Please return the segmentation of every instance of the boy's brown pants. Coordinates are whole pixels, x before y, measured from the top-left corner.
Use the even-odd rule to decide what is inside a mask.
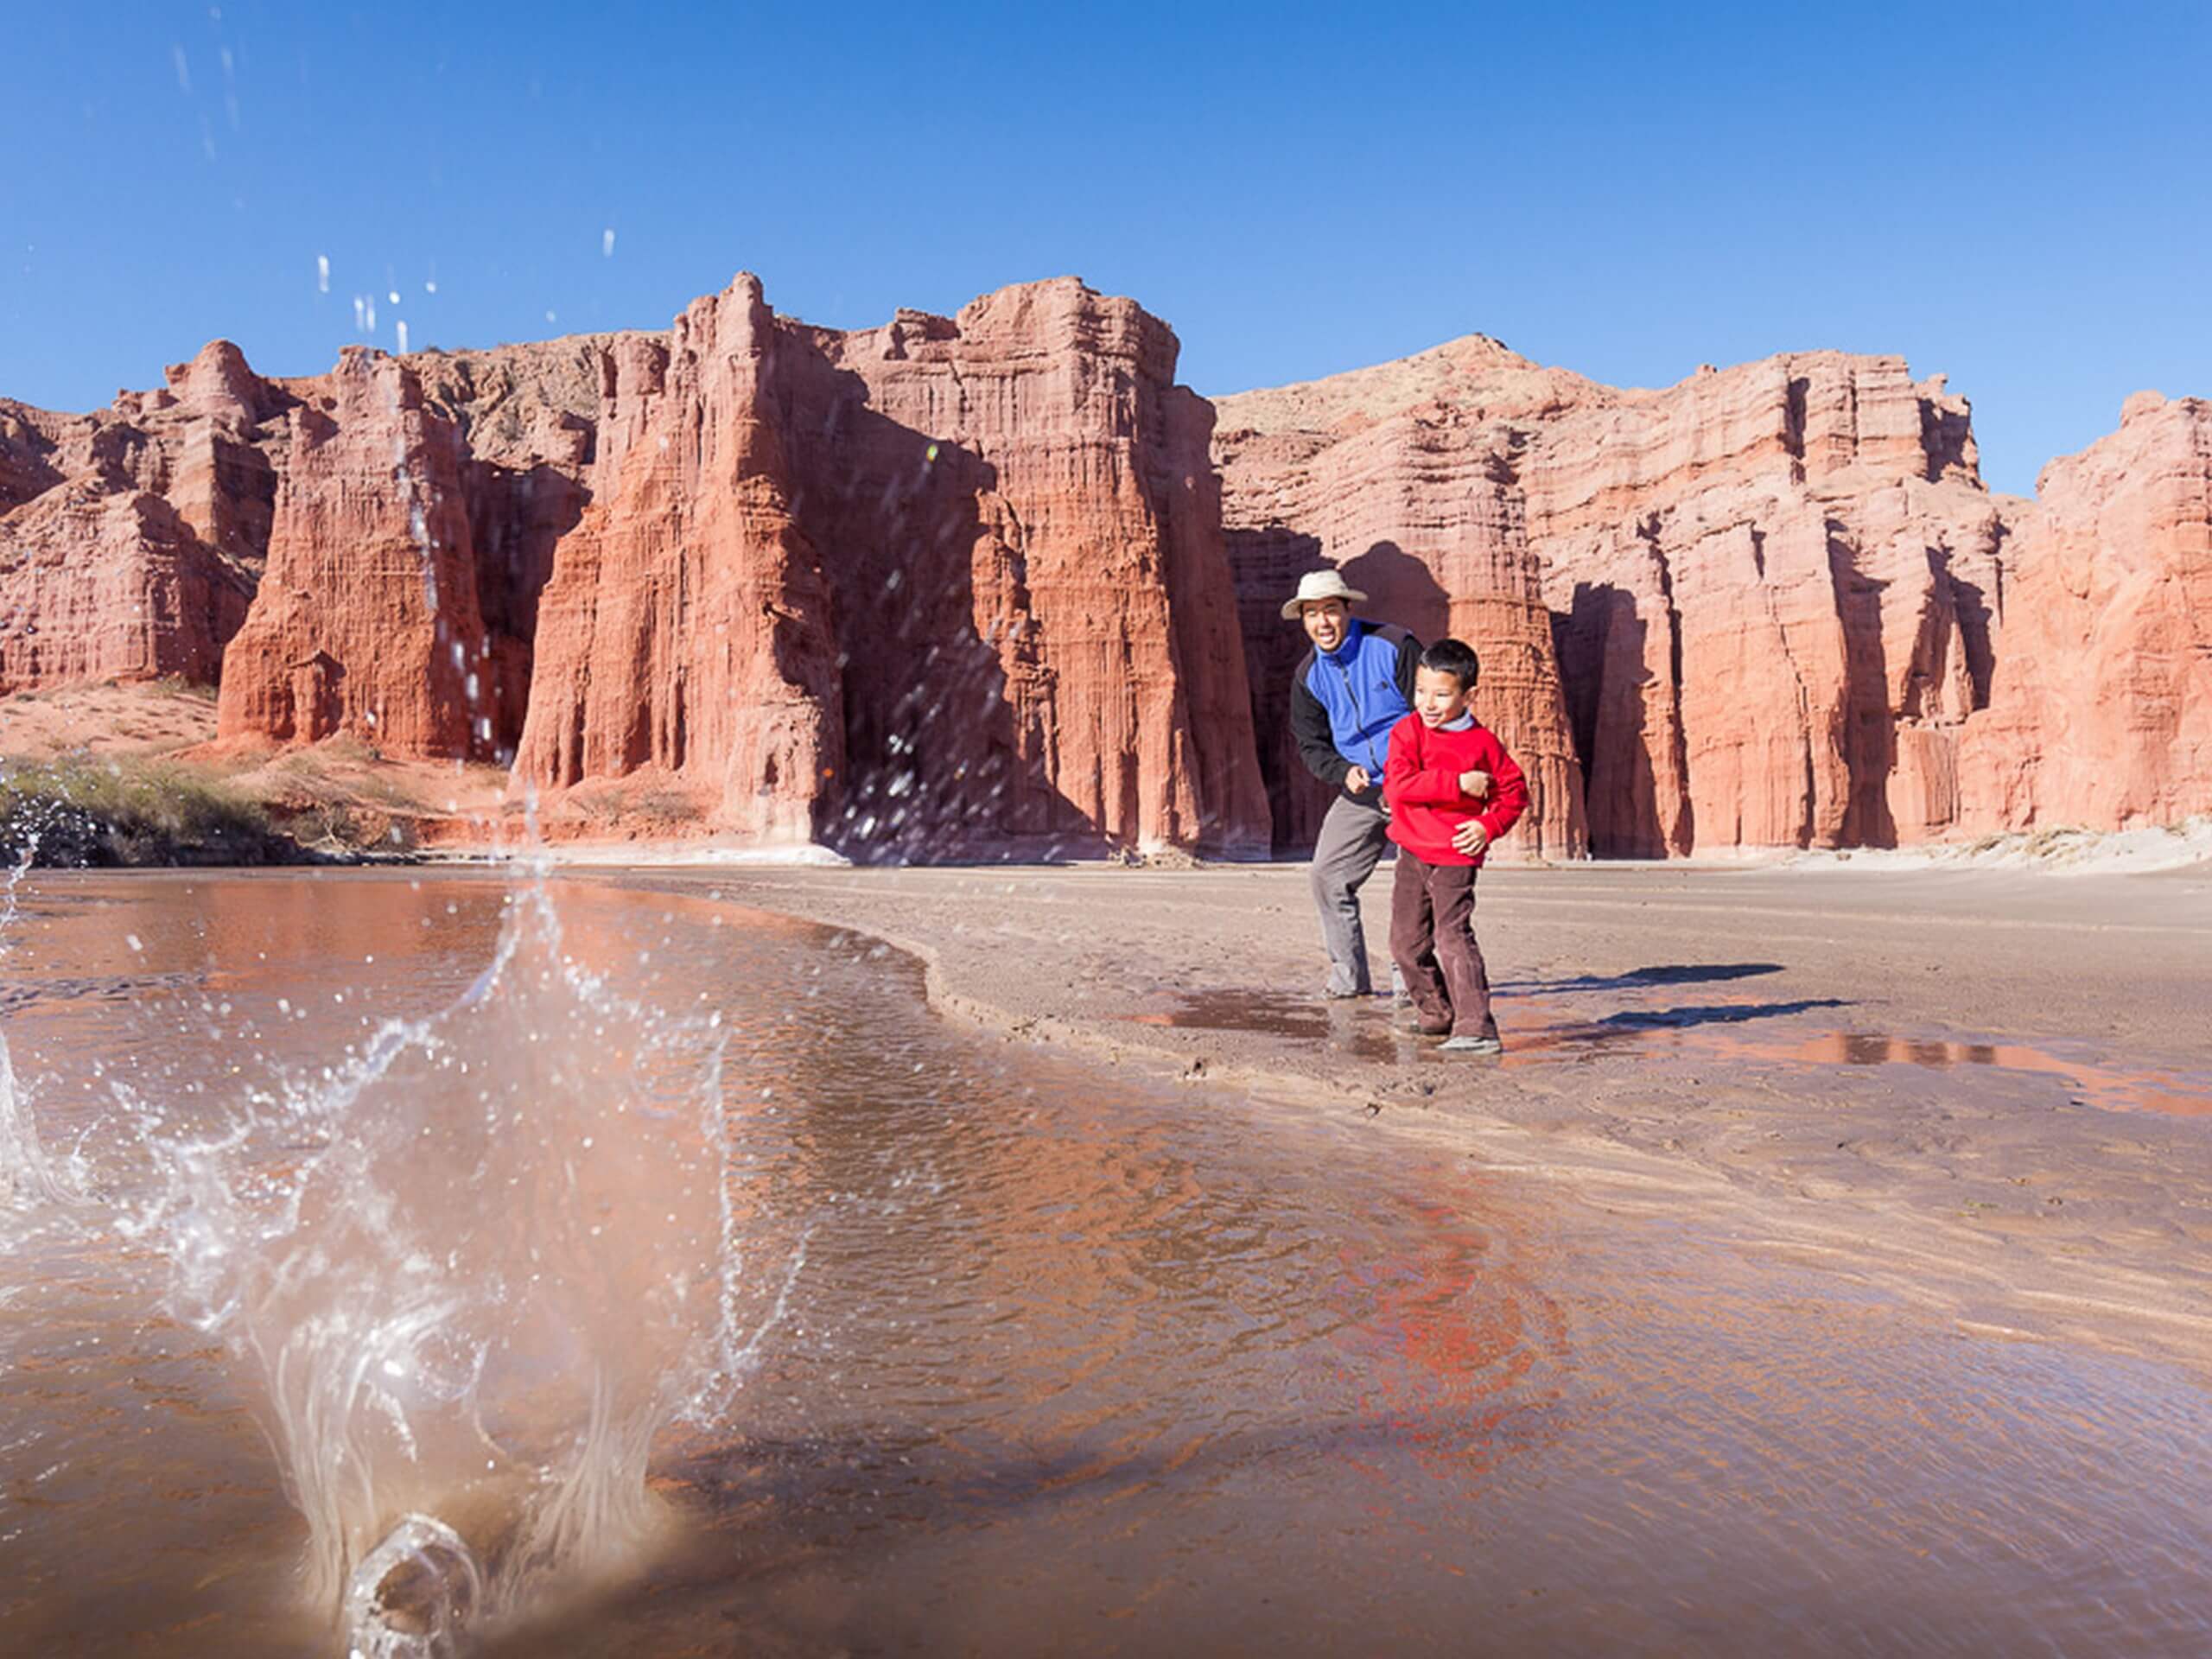
[[[1401,847],[1397,855],[1392,899],[1391,950],[1424,1024],[1436,1026],[1450,1020],[1453,1036],[1496,1036],[1486,968],[1471,928],[1477,867],[1427,863]]]

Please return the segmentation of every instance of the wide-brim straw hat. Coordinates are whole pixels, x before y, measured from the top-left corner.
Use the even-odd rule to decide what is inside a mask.
[[[1347,585],[1338,570],[1332,568],[1309,572],[1301,577],[1295,595],[1282,606],[1281,613],[1284,620],[1298,620],[1301,613],[1301,607],[1306,603],[1332,599],[1344,600],[1347,604],[1363,602],[1368,598],[1367,594]]]

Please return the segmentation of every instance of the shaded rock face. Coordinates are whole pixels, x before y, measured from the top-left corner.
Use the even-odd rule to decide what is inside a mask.
[[[1369,610],[1427,637],[1446,626],[1475,645],[1486,665],[1478,709],[1546,779],[1534,850],[1573,852],[1581,833],[1599,855],[1662,856],[1738,848],[1882,846],[2060,820],[2105,828],[2205,810],[2212,779],[2202,760],[2204,557],[2203,406],[2138,400],[2122,432],[2046,472],[2037,504],[1991,496],[1980,483],[1967,406],[1936,380],[1915,384],[1900,359],[1812,353],[1699,374],[1664,391],[1620,391],[1535,365],[1478,336],[1403,362],[1217,404],[1225,533],[1245,624],[1260,749],[1281,846],[1308,840],[1323,798],[1291,753],[1283,724],[1289,673],[1305,642],[1276,613],[1300,570],[1334,563],[1373,597]]]

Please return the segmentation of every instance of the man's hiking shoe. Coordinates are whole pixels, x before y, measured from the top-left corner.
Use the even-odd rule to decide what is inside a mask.
[[[1325,1000],[1349,1000],[1370,997],[1372,994],[1370,990],[1363,989],[1341,988],[1332,983],[1325,985],[1321,994]]]
[[[1479,1056],[1494,1056],[1502,1054],[1503,1044],[1498,1038],[1488,1036],[1456,1036],[1450,1038],[1441,1045],[1442,1051]]]

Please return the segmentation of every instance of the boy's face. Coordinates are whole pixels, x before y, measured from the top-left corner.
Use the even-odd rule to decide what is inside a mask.
[[[1417,669],[1413,708],[1427,728],[1438,728],[1459,718],[1468,708],[1470,696],[1456,674],[1424,666]]]
[[[1346,603],[1341,598],[1307,601],[1301,606],[1301,620],[1310,639],[1323,652],[1332,652],[1341,645],[1346,635],[1350,614]]]

